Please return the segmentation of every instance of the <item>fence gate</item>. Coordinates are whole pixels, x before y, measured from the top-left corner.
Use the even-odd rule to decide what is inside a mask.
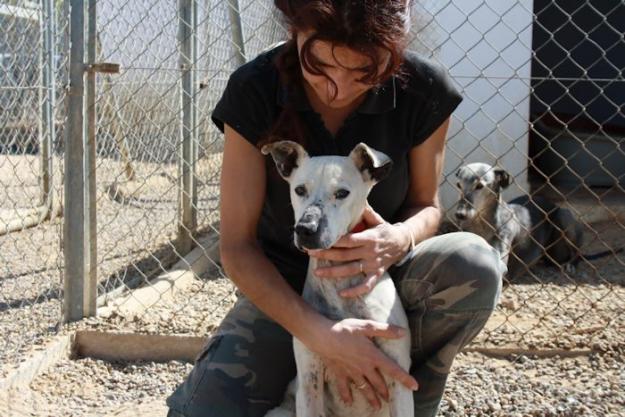
[[[241,6],[238,1],[157,0],[147,1],[92,0],[71,2],[72,40],[66,163],[67,211],[84,213],[84,217],[68,218],[65,225],[66,259],[65,298],[66,318],[71,321],[95,313],[96,307],[129,288],[137,287],[182,258],[197,242],[197,236],[217,226],[217,213],[221,136],[209,119],[210,112],[224,87],[228,74],[246,60],[246,51],[256,52],[279,39],[285,31],[274,21],[271,7],[254,11],[250,15],[264,28],[262,37],[244,45]]]
[[[64,95],[62,88],[67,60],[63,47],[66,22],[61,8],[56,8],[54,0],[30,1],[0,1],[0,332],[3,336],[0,346],[0,364],[12,365],[18,362],[21,355],[57,329],[61,319],[61,272],[63,259],[60,247],[62,226],[61,211],[62,162],[59,152],[63,113]],[[0,378],[5,370],[0,369]]]

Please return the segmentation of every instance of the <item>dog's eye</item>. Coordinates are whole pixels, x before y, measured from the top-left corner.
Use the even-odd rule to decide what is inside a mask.
[[[295,188],[294,190],[297,195],[302,197],[306,195],[306,188],[304,185],[300,185],[296,187]]]
[[[458,182],[457,181],[456,186],[457,188],[461,189],[462,187],[460,183]]]
[[[344,189],[339,189],[335,194],[335,198],[340,199],[345,199],[350,193],[348,190]]]
[[[476,190],[482,189],[483,188],[483,184],[480,182],[478,182],[475,187]]]

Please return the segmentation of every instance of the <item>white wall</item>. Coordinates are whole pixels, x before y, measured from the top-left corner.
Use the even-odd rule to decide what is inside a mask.
[[[455,83],[462,93],[464,100],[457,110],[450,131],[444,171],[446,180],[441,189],[441,196],[444,207],[448,209],[456,202],[458,195],[454,185],[456,181],[454,175],[458,167],[465,163],[478,162],[497,163],[515,177],[515,184],[507,192],[506,197],[511,197],[527,190],[529,98],[530,94],[532,19],[532,0],[417,0],[415,8],[415,28],[425,28],[416,34],[417,40],[413,46],[422,51],[428,51],[448,69]]]
[[[179,56],[177,35],[178,31],[178,0],[98,0],[98,29],[101,46],[102,59],[122,64],[122,70],[138,68],[131,73],[126,74],[126,78],[154,77],[155,69],[163,73],[159,77],[169,82],[176,81],[179,75],[175,71],[178,67]],[[228,3],[221,0],[196,0],[198,15],[198,59],[201,78],[216,81],[211,87],[223,90],[228,76],[238,65],[238,61],[235,57],[237,48],[232,41],[231,23]],[[283,37],[284,30],[273,17],[273,0],[239,0],[245,46],[248,58],[254,58],[260,51]]]
[[[454,172],[464,163],[481,161],[502,166],[515,177],[515,185],[510,188],[507,198],[527,190],[527,155],[531,62],[532,0],[414,0],[412,48],[426,55],[432,55],[447,68],[465,99],[456,112],[450,131],[444,173],[446,179],[440,191],[444,207],[451,208],[458,197]],[[122,83],[137,78],[149,78],[151,87],[161,83],[176,84],[179,75],[176,71],[178,59],[176,39],[177,27],[177,3],[166,0],[100,0],[98,20],[104,60],[121,63],[123,67],[151,69],[126,70],[114,79]],[[228,73],[237,65],[232,58],[234,51],[230,38],[229,22],[226,5],[216,0],[199,1],[201,78],[211,79],[209,91],[222,91]],[[279,38],[279,26],[272,20],[272,0],[240,0],[248,56],[254,56],[259,50]],[[215,100],[206,101],[209,107]]]

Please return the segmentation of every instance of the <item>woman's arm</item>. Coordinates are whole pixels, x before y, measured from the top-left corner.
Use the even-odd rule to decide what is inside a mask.
[[[264,155],[238,133],[226,124],[221,180],[220,199],[221,229],[220,244],[221,260],[228,276],[250,301],[275,320],[296,337],[302,337],[301,330],[308,323],[318,321],[320,317],[288,284],[273,264],[264,254],[257,241],[256,230],[265,197],[265,185],[266,177]]]
[[[439,183],[443,166],[445,145],[450,119],[448,118],[427,140],[412,149],[409,155],[409,161],[410,185],[404,206],[399,214],[399,219],[402,219],[404,224],[411,235],[414,243],[418,243],[434,235],[438,229],[442,216],[438,195]]]

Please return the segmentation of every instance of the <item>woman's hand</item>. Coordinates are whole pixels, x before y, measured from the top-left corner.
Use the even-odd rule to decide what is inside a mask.
[[[361,285],[341,291],[342,297],[356,297],[367,293],[371,291],[379,279],[389,267],[404,257],[411,244],[410,232],[405,226],[389,224],[367,204],[363,214],[363,221],[366,227],[365,231],[354,233],[349,233],[339,239],[331,249],[309,251],[308,255],[321,259],[343,262],[341,265],[319,268],[314,272],[318,276],[324,278],[343,278],[352,277],[362,273],[367,278]]]
[[[307,339],[302,341],[314,352],[320,356],[333,376],[342,400],[348,404],[352,402],[352,386],[362,392],[372,406],[379,408],[381,404],[380,399],[389,400],[389,394],[383,375],[391,378],[404,385],[409,389],[414,390],[419,389],[417,381],[386,355],[371,341],[372,337],[379,337],[393,339],[406,337],[406,331],[400,327],[368,320],[352,319],[345,319],[339,322],[323,321],[317,331],[313,331]]]

